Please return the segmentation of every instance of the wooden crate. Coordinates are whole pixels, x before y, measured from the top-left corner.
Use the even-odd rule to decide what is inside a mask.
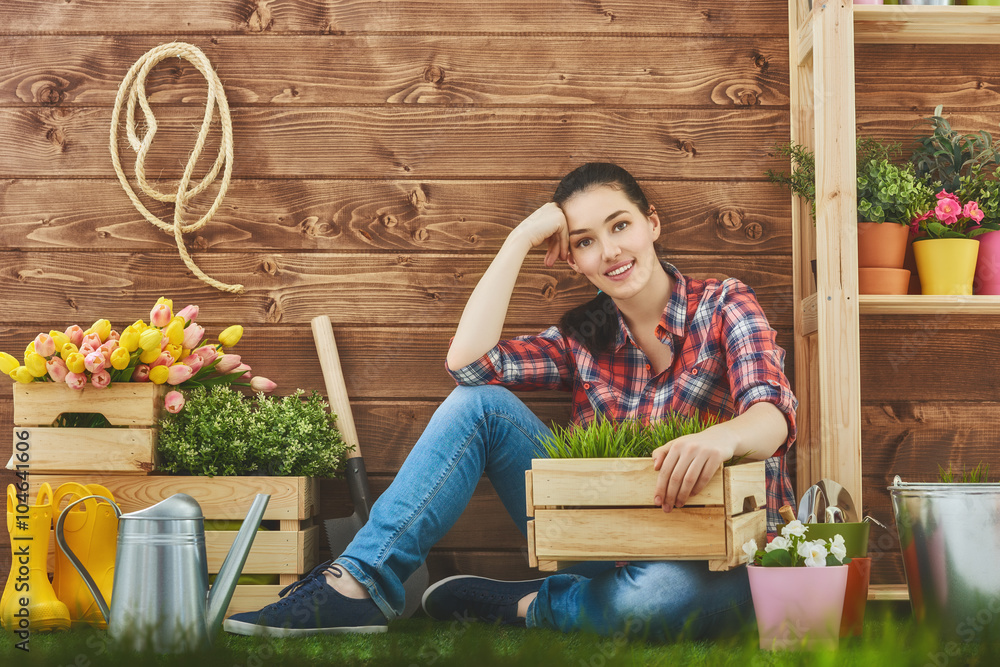
[[[712,571],[728,570],[740,563],[742,544],[752,538],[763,544],[766,531],[766,502],[764,461],[755,461],[722,467],[699,494],[689,499],[683,508],[666,513],[652,503],[657,475],[649,458],[612,458],[608,459],[533,459],[531,469],[526,472],[527,515],[534,518],[527,523],[529,563],[543,571],[553,571],[577,561],[598,560],[630,561],[663,560],[708,560]]]
[[[14,416],[14,449],[12,458],[7,467],[15,470],[20,462],[30,473],[74,473],[78,472],[148,474],[155,469],[157,424],[167,387],[150,383],[115,383],[103,389],[91,387],[76,391],[63,383],[36,382],[28,384],[15,384],[13,388]],[[64,428],[52,426],[55,419],[62,413],[94,413],[104,415],[111,424],[122,428]],[[27,454],[27,462],[17,458],[23,451]]]
[[[258,531],[243,570],[243,574],[278,574],[279,585],[238,585],[226,615],[256,610],[278,599],[278,593],[284,586],[297,580],[318,564],[320,527],[315,520],[319,510],[318,479],[303,477],[219,477],[147,475],[77,474],[71,475],[34,474],[29,476],[30,492],[34,498],[41,483],[48,482],[54,489],[66,481],[102,484],[111,491],[123,512],[127,513],[148,507],[177,493],[186,493],[197,500],[206,519],[243,520],[258,492],[272,495],[262,520],[279,522],[279,530]],[[205,531],[209,574],[217,573],[236,536],[236,531]]]

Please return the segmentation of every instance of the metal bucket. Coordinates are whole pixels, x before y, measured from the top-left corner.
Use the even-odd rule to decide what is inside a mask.
[[[890,489],[912,610],[918,621],[937,628],[943,636],[969,642],[1000,638],[1000,487],[1000,483],[904,483],[897,475]]]

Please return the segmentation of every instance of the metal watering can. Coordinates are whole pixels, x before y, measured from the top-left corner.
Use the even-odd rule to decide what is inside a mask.
[[[124,515],[112,500],[98,495],[85,496],[71,503],[62,511],[56,524],[56,541],[91,591],[108,625],[111,638],[129,644],[137,651],[178,652],[207,648],[220,627],[270,497],[258,493],[209,593],[203,514],[197,500],[185,494],[176,494],[151,507]],[[65,542],[63,527],[68,511],[76,504],[91,498],[100,498],[110,503],[119,519],[119,527],[111,609],[89,573]]]

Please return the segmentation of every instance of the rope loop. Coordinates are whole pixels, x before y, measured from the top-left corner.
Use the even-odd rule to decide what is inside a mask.
[[[212,278],[196,266],[185,246],[182,235],[200,230],[212,219],[226,195],[231,178],[233,161],[233,133],[229,106],[221,82],[206,55],[194,45],[181,42],[173,42],[155,47],[142,56],[130,69],[119,87],[112,113],[110,140],[110,150],[115,171],[129,199],[146,220],[164,232],[173,234],[179,253],[186,266],[202,281],[217,289],[232,293],[243,293],[243,285],[223,283]],[[204,116],[196,142],[175,192],[162,192],[150,185],[145,172],[145,161],[159,126],[146,94],[146,78],[155,65],[171,56],[191,61],[208,82],[208,93]],[[123,105],[126,113],[125,127],[128,144],[136,152],[135,173],[137,183],[142,192],[153,199],[174,204],[173,224],[166,222],[147,209],[131,186],[123,170],[118,151],[119,128]],[[217,105],[222,133],[218,155],[208,173],[191,188],[191,183],[196,164],[203,151]],[[215,180],[221,169],[223,173],[215,200],[203,216],[195,222],[185,223],[182,213],[191,199],[205,191]],[[136,103],[141,109],[146,132],[140,137],[136,131]]]

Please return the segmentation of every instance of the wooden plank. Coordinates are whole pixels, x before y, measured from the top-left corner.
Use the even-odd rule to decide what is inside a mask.
[[[536,548],[534,540],[534,520],[529,520],[526,525],[527,531],[527,550],[529,562],[529,566],[534,567],[538,567],[539,565],[536,555]],[[533,510],[527,515],[533,516]],[[530,502],[529,504],[529,510],[531,510]]]
[[[244,520],[256,493],[267,493],[271,495],[263,520],[304,519],[311,515],[303,513],[319,505],[316,496],[318,484],[303,482],[304,478],[288,477],[247,477],[145,476],[76,473],[72,475],[52,475],[42,474],[30,475],[29,481],[32,497],[42,483],[49,482],[54,489],[66,481],[101,484],[113,493],[116,501],[124,513],[146,508],[177,493],[186,493],[197,500],[205,517],[211,519]]]
[[[544,36],[509,35],[473,36],[447,35],[338,36],[288,35],[262,40],[255,36],[192,36],[185,40],[202,50],[220,75],[231,107],[250,105],[369,105],[388,104],[560,106],[601,105],[619,107],[636,105],[659,106],[668,95],[673,106],[780,106],[787,104],[787,54],[783,37],[734,37],[723,39],[683,36],[652,39],[632,35]],[[0,105],[71,105],[112,106],[121,81],[132,64],[163,40],[158,36],[44,36],[3,37],[0,47]],[[147,80],[147,96],[159,103],[203,105],[208,90],[204,77],[187,60],[169,59],[154,67]],[[684,58],[663,58],[664,51],[686,54]]]
[[[20,426],[51,425],[59,415],[67,412],[101,414],[114,426],[151,426],[157,423],[162,405],[162,397],[166,392],[164,388],[150,383],[114,383],[106,388],[86,387],[81,390],[73,390],[63,384],[34,382],[28,385],[20,384],[13,388],[14,411],[14,424]]]
[[[1000,315],[1000,296],[978,295],[969,296],[929,295],[902,295],[898,296],[878,295],[861,295],[859,298],[861,315],[918,315],[931,316],[954,315]]]
[[[766,506],[766,477],[764,461],[748,461],[735,465],[722,467],[725,505],[727,516],[737,515]],[[692,504],[690,499],[685,506]]]
[[[857,135],[873,137],[885,142],[900,142],[905,155],[909,155],[915,139],[920,136],[925,136],[929,133],[930,125],[923,119],[933,114],[933,105],[920,108],[905,108],[892,104],[878,109],[866,108],[857,110]],[[996,126],[996,97],[980,90],[980,104],[987,104],[989,108],[982,108],[971,111],[951,109],[946,106],[943,111],[954,130],[963,133],[977,132],[981,130],[992,131]]]
[[[816,294],[814,293],[801,300],[802,307],[801,312],[801,328],[798,335],[804,336],[815,333],[818,327],[817,314],[817,301]],[[862,311],[864,307],[862,304]]]
[[[312,526],[301,531],[258,531],[255,536],[251,551],[242,570],[243,574],[289,574],[300,575],[309,572],[318,562],[318,550],[320,526]],[[205,536],[206,551],[208,558],[208,570],[210,574],[217,574],[237,536],[237,531],[206,531]]]
[[[351,313],[352,323],[397,326],[457,322],[470,295],[492,258],[482,255],[436,254],[218,253],[194,254],[195,262],[209,275],[224,282],[245,284],[246,292],[238,299],[197,281],[178,258],[166,261],[162,254],[74,253],[74,262],[67,262],[67,254],[0,251],[0,283],[5,287],[6,322],[54,322],[70,316],[89,322],[104,316],[114,323],[132,322],[151,306],[170,284],[173,300],[198,304],[210,318],[226,316],[232,321],[294,324],[307,322],[318,313]],[[737,277],[752,287],[774,326],[787,326],[793,318],[789,269],[786,256],[687,255],[670,258],[687,275],[699,278]],[[511,325],[556,322],[565,311],[594,296],[594,287],[584,278],[563,267],[545,268],[541,253],[531,253],[520,271],[506,321]],[[111,301],[104,299],[111,292],[119,297]]]
[[[546,33],[733,34],[781,34],[779,23],[785,11],[784,0],[761,0],[751,5],[736,3],[731,5],[705,0],[695,0],[683,4],[661,3],[653,5],[642,0],[611,0],[598,5],[557,0],[508,0],[502,3],[484,4],[476,0],[442,0],[434,2],[395,2],[388,4],[379,0],[276,0],[260,3],[248,3],[243,0],[191,0],[180,5],[170,0],[133,0],[125,13],[117,5],[99,0],[77,0],[71,3],[52,3],[45,0],[25,0],[0,6],[0,24],[5,34],[66,33],[156,33],[171,34],[263,33],[274,34],[303,32],[316,34],[441,32],[444,26],[449,33],[542,32]]]
[[[660,178],[665,174],[683,174],[685,179],[759,179],[766,169],[785,166],[768,150],[787,137],[787,116],[780,110],[567,109],[555,115],[549,108],[379,107],[318,107],[280,108],[270,107],[233,108],[234,177],[367,178],[558,178],[583,162],[613,156],[638,179]],[[0,127],[9,128],[0,137],[0,177],[114,177],[107,145],[111,114],[109,107],[0,108]],[[164,182],[179,177],[195,141],[203,109],[157,105],[158,132],[146,159],[146,171]],[[218,130],[206,142],[205,156],[217,153]],[[122,152],[129,150],[122,132]]]
[[[751,539],[755,540],[758,545],[764,545],[766,541],[766,509],[761,509],[738,516],[727,516],[725,529],[727,550],[728,556],[721,559],[709,560],[709,567],[710,571],[727,571],[742,564],[746,558],[742,551],[742,545]]]
[[[857,43],[911,44],[916,42],[928,44],[951,44],[960,43],[977,44],[1000,43],[1000,15],[989,6],[970,6],[958,11],[951,7],[941,6],[928,7],[859,5],[854,8],[854,27]]]
[[[15,443],[24,443],[28,459],[25,463],[33,474],[39,472],[72,474],[78,472],[97,473],[95,472],[146,474],[153,470],[156,456],[155,431],[151,429],[75,428],[14,427],[13,434]],[[18,463],[12,459],[7,468],[11,469]]]
[[[456,251],[494,254],[515,226],[551,196],[557,181],[515,181],[249,180],[235,179],[230,185],[226,201],[206,227],[185,239],[192,251],[219,250],[252,252],[293,250],[350,251]],[[158,230],[138,215],[117,180],[31,180],[0,180],[0,248],[23,250],[93,250],[139,252],[176,252],[173,237]],[[661,208],[669,203],[670,211],[659,246],[670,255],[727,253],[744,254],[787,254],[790,234],[787,197],[783,190],[755,182],[695,181],[655,181],[641,183],[648,200]],[[159,218],[172,220],[172,205],[151,201],[147,205]],[[80,207],[80,197],[85,196],[89,205]]]
[[[654,470],[651,458],[547,459],[532,459],[532,496],[534,506],[615,507],[654,507],[653,496],[659,472]],[[685,507],[700,506],[720,506],[724,505],[723,486],[723,474],[721,466],[704,489],[685,503]]]
[[[525,470],[526,513],[526,517],[534,517],[534,496],[532,474],[532,470]],[[533,539],[532,530],[529,526],[528,533],[529,545]],[[528,552],[532,552],[530,548]]]
[[[726,555],[726,543],[724,531],[725,515],[722,507],[684,507],[667,513],[658,508],[564,510],[536,510],[534,525],[536,556],[540,560],[699,560]]]

